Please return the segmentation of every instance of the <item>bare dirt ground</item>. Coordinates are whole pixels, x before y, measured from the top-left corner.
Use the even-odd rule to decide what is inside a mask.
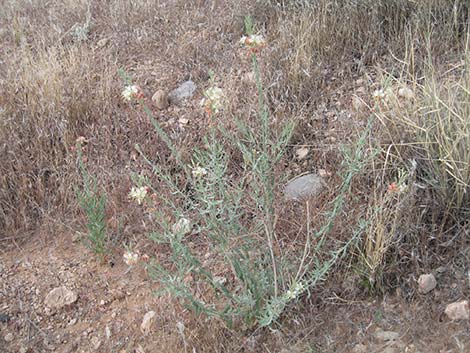
[[[191,332],[191,326],[195,322],[185,311],[178,308],[166,297],[158,297],[152,292],[158,288],[148,277],[143,268],[130,268],[119,258],[113,264],[97,262],[94,256],[79,243],[74,242],[71,234],[49,237],[49,241],[29,243],[1,255],[0,315],[0,345],[2,352],[199,352],[204,351],[223,352],[401,352],[470,352],[470,322],[451,322],[444,314],[445,305],[469,292],[469,278],[452,268],[441,267],[437,274],[438,286],[431,294],[415,295],[412,300],[405,300],[401,292],[378,299],[347,300],[349,288],[331,288],[321,293],[315,293],[303,303],[309,310],[290,315],[286,328],[251,333],[243,337],[226,333],[225,339],[238,341],[238,346],[214,342],[212,351],[207,347],[208,332]],[[44,302],[46,296],[54,287],[65,286],[77,295],[77,301],[60,309],[48,309]],[[142,317],[150,310],[157,312],[157,319],[150,333],[144,334],[141,330]],[[181,335],[177,323],[185,324],[186,330]]]

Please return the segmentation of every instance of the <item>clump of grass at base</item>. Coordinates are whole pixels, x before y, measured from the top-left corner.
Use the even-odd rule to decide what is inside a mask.
[[[155,262],[150,267],[151,274],[162,284],[162,291],[167,292],[197,313],[220,319],[230,327],[247,328],[272,325],[290,304],[326,278],[330,270],[364,231],[366,224],[360,220],[346,243],[327,240],[327,236],[344,206],[353,179],[368,161],[365,145],[368,128],[355,147],[345,152],[344,181],[321,227],[316,231],[308,231],[304,245],[286,255],[276,233],[277,216],[276,207],[280,201],[276,191],[283,181],[275,174],[275,169],[285,152],[294,127],[292,121],[285,122],[279,129],[273,129],[261,82],[256,45],[263,43],[262,37],[254,35],[252,20],[246,18],[246,36],[241,40],[250,51],[257,84],[258,104],[257,127],[252,127],[234,117],[237,131],[226,131],[218,120],[224,111],[215,112],[211,107],[221,108],[221,104],[204,104],[208,110],[211,127],[203,140],[203,148],[195,149],[190,164],[182,160],[177,148],[153,116],[140,95],[134,95],[153,124],[159,137],[166,142],[178,165],[178,174],[169,174],[142,153],[166,191],[159,190],[144,177],[140,182],[146,182],[154,197],[159,199],[159,211],[152,211],[152,217],[158,224],[158,229],[149,236],[159,244],[166,244],[170,252],[168,257]],[[242,155],[237,172],[231,170],[228,147]],[[209,92],[218,92],[217,100],[223,95],[213,81],[205,96],[211,100]],[[149,197],[144,201],[151,210],[153,198]],[[158,197],[162,194],[171,195],[167,197]]]
[[[372,290],[385,290],[384,275],[393,276],[392,272],[406,271],[406,263],[402,259],[400,269],[390,270],[398,259],[399,254],[413,251],[418,258],[422,252],[427,252],[425,244],[431,237],[419,238],[423,230],[439,242],[446,231],[458,229],[468,222],[470,198],[469,194],[470,178],[470,130],[468,119],[470,112],[470,77],[468,73],[470,54],[469,49],[462,51],[450,65],[442,66],[429,59],[423,64],[423,73],[419,80],[409,69],[413,54],[410,48],[410,57],[403,59],[403,74],[398,78],[385,73],[373,112],[383,128],[377,131],[374,148],[380,148],[382,152],[370,169],[374,187],[368,211],[370,223],[363,246],[363,252],[361,273]],[[386,186],[393,188],[396,192],[389,192]]]
[[[399,157],[405,155],[412,156],[417,162],[418,181],[432,193],[433,204],[429,206],[434,214],[439,214],[453,224],[464,221],[470,212],[468,205],[470,201],[469,191],[470,183],[470,155],[468,147],[470,143],[470,127],[468,121],[468,117],[470,113],[470,76],[468,72],[468,68],[470,61],[470,50],[465,50],[461,55],[461,61],[456,60],[452,65],[452,69],[442,74],[443,69],[430,60],[426,64],[425,73],[420,82],[416,80],[411,82],[397,80],[391,81],[395,89],[390,91],[389,101],[376,115],[388,129],[388,135],[397,139],[391,143],[393,157],[403,165],[407,163]],[[414,97],[412,101],[408,102],[397,94],[400,87],[411,87],[414,91]],[[396,141],[400,135],[401,141]]]
[[[77,191],[77,197],[80,205],[86,216],[87,222],[87,237],[85,240],[85,244],[103,261],[106,253],[106,243],[107,239],[106,228],[106,195],[99,192],[94,178],[90,176],[86,168],[82,159],[82,145],[79,141],[77,144],[77,155],[80,172],[83,182],[83,186],[82,190]]]
[[[406,170],[402,169],[395,172],[397,173],[385,173],[385,167],[380,171],[372,170],[371,174],[376,176],[375,178],[376,182],[373,188],[367,216],[368,224],[364,235],[362,256],[360,260],[359,270],[360,274],[363,278],[363,282],[366,288],[373,292],[379,292],[384,290],[383,276],[387,255],[391,248],[401,242],[404,232],[403,228],[407,226],[409,219],[408,215],[413,213],[411,211],[414,206],[413,202],[415,201],[414,188],[416,164],[413,160]],[[390,178],[395,181],[389,181]]]

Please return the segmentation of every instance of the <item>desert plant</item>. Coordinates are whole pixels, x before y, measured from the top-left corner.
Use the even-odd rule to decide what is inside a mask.
[[[97,255],[103,260],[106,253],[106,216],[105,212],[106,208],[106,197],[105,193],[99,193],[96,181],[88,172],[83,162],[82,147],[82,142],[77,142],[76,148],[79,168],[83,183],[83,188],[76,193],[80,205],[86,216],[87,222],[87,237],[85,240],[85,244]]]
[[[170,293],[194,310],[222,320],[229,325],[240,322],[246,327],[271,325],[281,315],[289,303],[326,278],[329,271],[366,227],[364,222],[359,222],[356,230],[345,243],[329,244],[326,237],[344,206],[354,176],[361,171],[368,159],[364,148],[368,129],[351,151],[344,151],[345,163],[344,181],[323,226],[317,232],[308,232],[305,245],[294,255],[284,256],[276,232],[276,190],[282,181],[276,176],[275,167],[284,154],[294,127],[292,121],[287,121],[279,130],[273,129],[261,81],[257,53],[264,44],[264,39],[259,35],[255,35],[252,20],[248,17],[245,21],[246,36],[240,41],[251,54],[253,69],[255,73],[258,98],[257,129],[235,118],[237,133],[228,132],[217,121],[223,95],[221,90],[213,84],[205,93],[205,106],[211,122],[209,133],[204,139],[204,147],[194,150],[191,167],[183,161],[176,147],[146,106],[141,90],[126,78],[127,86],[122,96],[127,100],[138,99],[161,139],[166,142],[179,166],[179,175],[170,174],[141,153],[171,196],[158,198],[157,194],[163,194],[144,178],[140,179],[166,207],[152,213],[160,228],[149,236],[154,240],[168,246],[171,256],[156,262],[149,269],[162,285],[163,290]],[[242,162],[237,173],[231,170],[226,144],[240,153]],[[130,195],[138,201],[151,204],[152,199],[143,191]],[[330,250],[324,250],[327,242]],[[197,247],[203,247],[205,254]]]

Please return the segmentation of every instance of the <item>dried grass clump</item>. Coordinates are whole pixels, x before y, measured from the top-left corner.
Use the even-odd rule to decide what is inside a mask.
[[[315,97],[320,95],[323,82],[328,79],[333,71],[348,73],[363,72],[367,67],[385,60],[392,54],[400,57],[406,48],[405,43],[416,43],[418,53],[426,55],[425,38],[430,32],[434,43],[431,48],[436,56],[461,45],[461,39],[465,34],[469,11],[468,3],[462,0],[448,1],[444,0],[424,1],[397,0],[375,1],[370,0],[350,1],[284,1],[282,6],[273,6],[272,12],[275,44],[276,51],[272,57],[273,77],[280,81],[276,88],[277,95],[283,100],[315,101]]]
[[[4,96],[0,135],[3,142],[2,149],[0,198],[3,204],[3,221],[5,227],[19,227],[23,221],[27,224],[50,206],[60,207],[61,203],[69,201],[74,192],[66,184],[74,179],[70,174],[70,148],[74,146],[76,137],[87,132],[88,127],[97,122],[100,117],[97,112],[105,113],[107,104],[113,99],[112,84],[114,67],[101,62],[87,47],[69,46],[58,46],[33,50],[25,46],[16,51],[10,62],[1,89],[9,93]]]
[[[221,73],[230,72],[230,64],[236,57],[228,49],[239,36],[243,19],[239,14],[244,6],[242,2],[227,12],[224,4],[180,1],[157,3],[150,1],[122,1],[111,4],[85,1],[53,1],[46,4],[38,1],[8,1],[0,14],[2,49],[0,56],[0,86],[3,93],[0,99],[2,153],[0,169],[0,226],[9,231],[34,227],[42,217],[53,213],[56,220],[63,214],[76,214],[77,208],[73,187],[79,179],[74,152],[69,151],[78,136],[85,135],[89,141],[88,168],[112,194],[108,197],[110,212],[118,212],[130,178],[121,176],[124,167],[132,164],[133,147],[136,142],[149,142],[147,152],[159,161],[165,154],[155,136],[149,133],[150,123],[119,103],[118,68],[124,68],[133,74],[149,95],[156,89],[171,89],[184,80],[190,78],[203,87],[209,68]],[[171,130],[178,144],[190,147],[199,136]],[[207,22],[207,13],[215,15]]]
[[[383,76],[382,93],[376,103],[373,112],[380,126],[372,145],[381,151],[381,158],[377,158],[371,167],[370,180],[374,191],[370,196],[369,213],[373,221],[365,236],[363,261],[365,274],[371,286],[381,290],[386,287],[383,276],[394,277],[395,284],[403,281],[410,266],[416,266],[417,261],[424,266],[433,266],[433,257],[458,247],[465,241],[463,229],[468,226],[470,174],[470,156],[468,149],[470,138],[468,119],[470,112],[470,81],[468,73],[469,53],[467,48],[458,56],[460,60],[442,65],[431,59],[424,64],[424,75],[418,79],[409,72],[410,61],[404,60],[403,76],[396,78],[387,73]]]

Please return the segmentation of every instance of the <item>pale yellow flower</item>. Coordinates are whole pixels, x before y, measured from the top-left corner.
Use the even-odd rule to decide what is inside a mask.
[[[301,282],[294,284],[293,288],[289,289],[285,294],[286,299],[288,300],[292,300],[299,296],[305,289],[305,288],[302,282]]]
[[[173,225],[172,230],[175,233],[185,235],[191,232],[191,222],[189,219],[185,218],[181,218],[178,222]]]
[[[253,34],[248,36],[244,36],[239,40],[240,44],[246,47],[251,49],[258,48],[265,46],[266,44],[265,40],[262,35],[255,35]]]
[[[373,95],[373,98],[379,101],[384,99],[386,96],[386,95],[383,89],[379,89],[374,91],[372,97]]]
[[[79,144],[87,143],[86,142],[86,138],[84,136],[80,136],[76,139],[76,143]]]
[[[139,205],[142,204],[142,203],[146,197],[148,192],[147,187],[143,186],[145,187],[132,187],[132,188],[129,194],[129,197],[135,200],[136,200]]]
[[[135,85],[128,85],[130,86],[126,86],[122,93],[122,96],[125,101],[130,101],[134,98],[137,97],[140,91],[139,87]]]
[[[192,172],[193,177],[198,178],[202,177],[208,174],[206,169],[199,166],[198,166],[194,168]]]
[[[201,105],[203,105],[206,109],[206,110],[209,114],[218,113],[221,108],[222,108],[223,93],[222,89],[219,88],[214,86],[206,90],[204,93],[205,98],[201,101]]]
[[[131,266],[137,263],[139,258],[139,255],[130,251],[128,251],[124,253],[123,257],[124,261],[127,265]]]

